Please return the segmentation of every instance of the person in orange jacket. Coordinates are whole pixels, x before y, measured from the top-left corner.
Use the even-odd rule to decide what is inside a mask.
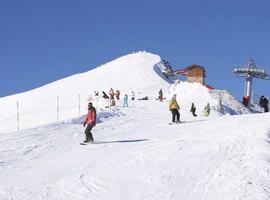
[[[91,131],[94,126],[95,126],[96,122],[96,111],[95,106],[94,108],[91,102],[88,105],[88,112],[85,120],[83,126],[84,124],[84,128],[86,124],[87,126],[85,130],[85,132],[86,140],[83,142],[87,143],[92,142],[94,141]]]

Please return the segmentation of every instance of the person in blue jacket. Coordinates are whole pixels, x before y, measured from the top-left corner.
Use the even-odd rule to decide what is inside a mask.
[[[129,95],[125,94],[124,98],[123,101],[124,99],[124,103],[123,107],[128,107],[128,96]]]

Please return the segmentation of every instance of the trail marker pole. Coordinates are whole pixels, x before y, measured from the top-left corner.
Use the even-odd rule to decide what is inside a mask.
[[[19,118],[20,120],[19,115],[19,102],[17,100],[17,130],[19,131],[20,130],[19,123]]]
[[[79,105],[79,116],[81,112],[80,99],[80,94],[78,95]]]
[[[96,111],[98,114],[98,108],[99,98],[100,97],[96,96]]]
[[[57,122],[59,122],[59,95],[57,95]]]

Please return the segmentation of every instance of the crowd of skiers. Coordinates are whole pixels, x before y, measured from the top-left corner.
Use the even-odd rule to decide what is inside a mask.
[[[93,136],[91,132],[92,128],[95,126],[96,122],[96,110],[93,106],[91,102],[88,105],[88,112],[86,118],[84,122],[84,126],[86,126],[85,132],[85,136],[86,138],[84,142],[86,143],[93,142]],[[172,115],[172,120],[171,118],[172,123],[181,123],[180,118],[180,111],[179,113],[180,107],[176,99],[176,95],[175,93],[171,99],[170,98],[169,105],[169,109]],[[110,104],[111,106],[115,106],[115,97],[117,99],[116,100],[120,100],[120,91],[116,89],[116,92],[111,88],[108,96],[103,90],[102,93],[102,97],[110,100]],[[261,96],[259,104],[264,110],[264,112],[269,112],[268,105],[268,100],[265,96]],[[203,111],[203,116],[208,117],[210,114],[210,105],[211,104],[207,103]],[[192,101],[190,111],[194,117],[197,117],[195,104]],[[164,99],[164,97],[162,89],[161,88],[158,93],[158,99],[161,103]],[[129,95],[125,94],[123,100],[123,107],[128,107],[128,96]],[[135,94],[133,90],[131,93],[131,100],[135,100]],[[148,99],[147,95],[145,98],[137,99],[140,100],[148,100]],[[95,92],[95,96],[99,96],[98,92]]]
[[[115,93],[112,87],[109,91],[108,96],[105,91],[102,91],[102,96],[104,99],[108,99],[110,103],[109,102],[109,106],[115,106],[116,104],[115,98],[116,100],[120,100],[120,90],[116,90]],[[129,99],[127,94],[125,94],[123,98],[123,107],[129,107],[128,103],[128,99]],[[134,91],[132,91],[130,97],[131,95],[131,100],[135,100],[135,95]]]
[[[93,136],[91,132],[92,128],[95,126],[96,122],[96,111],[95,106],[94,108],[91,102],[88,105],[88,112],[86,118],[84,122],[84,126],[86,126],[85,132],[85,136],[86,138],[84,142],[86,143],[93,142]],[[172,117],[172,122],[177,122],[175,123],[181,122],[180,119],[180,107],[176,99],[176,93],[171,99],[169,102],[169,110],[171,111]],[[115,100],[120,100],[120,91],[118,90],[117,89],[115,93],[112,87],[109,91],[108,96],[105,91],[102,91],[102,96],[104,99],[108,99],[110,103],[110,106],[114,106],[116,105]],[[210,112],[210,105],[208,102],[204,109],[203,114],[205,117],[209,116]],[[192,103],[191,106],[190,111],[194,117],[197,117],[196,111],[196,107],[194,103]],[[165,99],[163,93],[162,89],[160,89],[158,93],[158,100],[161,102]],[[128,107],[128,96],[129,95],[125,94],[123,100],[123,107]],[[133,90],[131,93],[131,100],[135,100],[135,94]],[[138,99],[139,100],[149,100],[148,96],[146,96],[146,97]],[[94,93],[95,96],[99,96],[99,94],[96,90]]]

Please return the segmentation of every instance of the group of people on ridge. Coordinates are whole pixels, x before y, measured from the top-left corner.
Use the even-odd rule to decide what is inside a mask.
[[[112,87],[109,92],[109,97],[103,90],[102,92],[102,96],[104,99],[108,99],[110,102],[110,106],[115,106],[116,104],[115,99],[116,97],[116,100],[120,100],[120,91],[118,90],[117,89],[115,93]],[[123,99],[124,103],[123,101],[123,107],[128,107],[128,96],[129,95],[125,94]],[[135,99],[135,95],[134,91],[132,91],[131,96],[131,100],[134,100]]]

